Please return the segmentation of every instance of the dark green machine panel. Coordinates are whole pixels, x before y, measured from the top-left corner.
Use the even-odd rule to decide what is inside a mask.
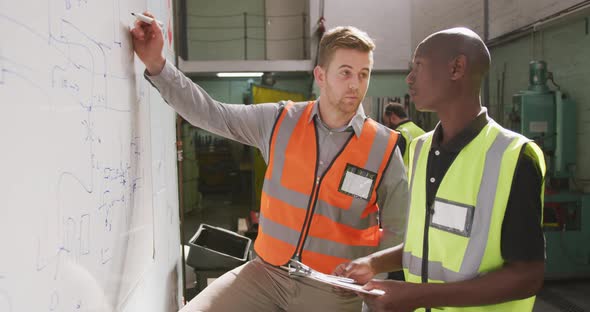
[[[566,178],[573,177],[574,167],[576,164],[577,137],[576,106],[574,102],[568,98],[565,98],[560,92],[556,92],[556,148],[555,152],[553,173],[555,178]]]
[[[544,151],[551,152],[555,150],[556,134],[555,113],[554,93],[534,93],[524,92],[514,96],[513,100],[516,108],[519,113],[520,121],[520,132],[527,137],[536,141]]]
[[[550,279],[557,279],[590,277],[590,232],[590,195],[575,193],[558,193],[560,194],[547,195],[545,200],[546,204],[545,223],[546,255],[545,278]]]
[[[584,194],[569,184],[573,181],[576,162],[577,120],[575,103],[566,97],[552,79],[553,75],[547,71],[547,64],[542,61],[532,61],[529,65],[529,85],[527,89],[519,92],[513,96],[513,108],[510,114],[510,120],[512,129],[535,141],[543,151],[547,167],[545,178],[545,189],[543,225],[546,242],[546,254],[545,277],[549,279],[564,279],[586,277],[590,277],[590,194]],[[546,85],[549,78],[558,89],[552,90]]]
[[[527,137],[534,140],[544,151],[548,168],[548,175],[552,178],[567,178],[572,177],[576,159],[576,110],[575,103],[564,97],[560,91],[535,92],[526,90],[513,96],[513,103],[517,118],[517,126],[514,130],[523,134]]]

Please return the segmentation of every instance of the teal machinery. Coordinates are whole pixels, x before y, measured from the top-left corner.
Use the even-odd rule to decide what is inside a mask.
[[[590,195],[579,192],[575,177],[577,129],[576,124],[576,110],[575,103],[566,97],[554,81],[552,73],[547,71],[547,64],[543,61],[532,61],[529,65],[529,89],[513,95],[513,107],[509,118],[513,129],[534,140],[544,152],[547,165],[544,217],[543,224],[546,241],[546,278],[554,279],[590,276]],[[557,90],[551,90],[547,84],[548,79],[554,84]]]

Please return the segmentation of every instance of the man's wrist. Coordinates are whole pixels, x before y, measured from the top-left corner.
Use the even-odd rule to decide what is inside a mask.
[[[151,64],[146,64],[146,69],[148,73],[149,76],[155,76],[159,75],[162,71],[165,65],[166,61],[166,59],[162,56],[158,61],[154,62]]]
[[[370,269],[374,275],[381,273],[379,266],[379,258],[374,255],[369,255],[371,256],[367,256]]]

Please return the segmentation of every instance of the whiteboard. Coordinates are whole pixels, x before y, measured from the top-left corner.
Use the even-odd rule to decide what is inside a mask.
[[[1,151],[0,176],[0,312],[29,311],[175,311],[180,303],[180,248],[175,148],[175,115],[142,76],[143,66],[133,55],[128,28],[134,22],[129,12],[153,11],[165,24],[167,58],[173,61],[171,0],[26,0],[16,1],[0,0],[0,137]]]

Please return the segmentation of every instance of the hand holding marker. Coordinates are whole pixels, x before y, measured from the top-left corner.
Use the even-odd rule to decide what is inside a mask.
[[[139,13],[131,13],[131,15],[135,16],[137,19],[143,22],[150,24],[154,22],[155,21],[162,29],[164,26],[164,25],[161,21],[155,20],[155,19]]]

